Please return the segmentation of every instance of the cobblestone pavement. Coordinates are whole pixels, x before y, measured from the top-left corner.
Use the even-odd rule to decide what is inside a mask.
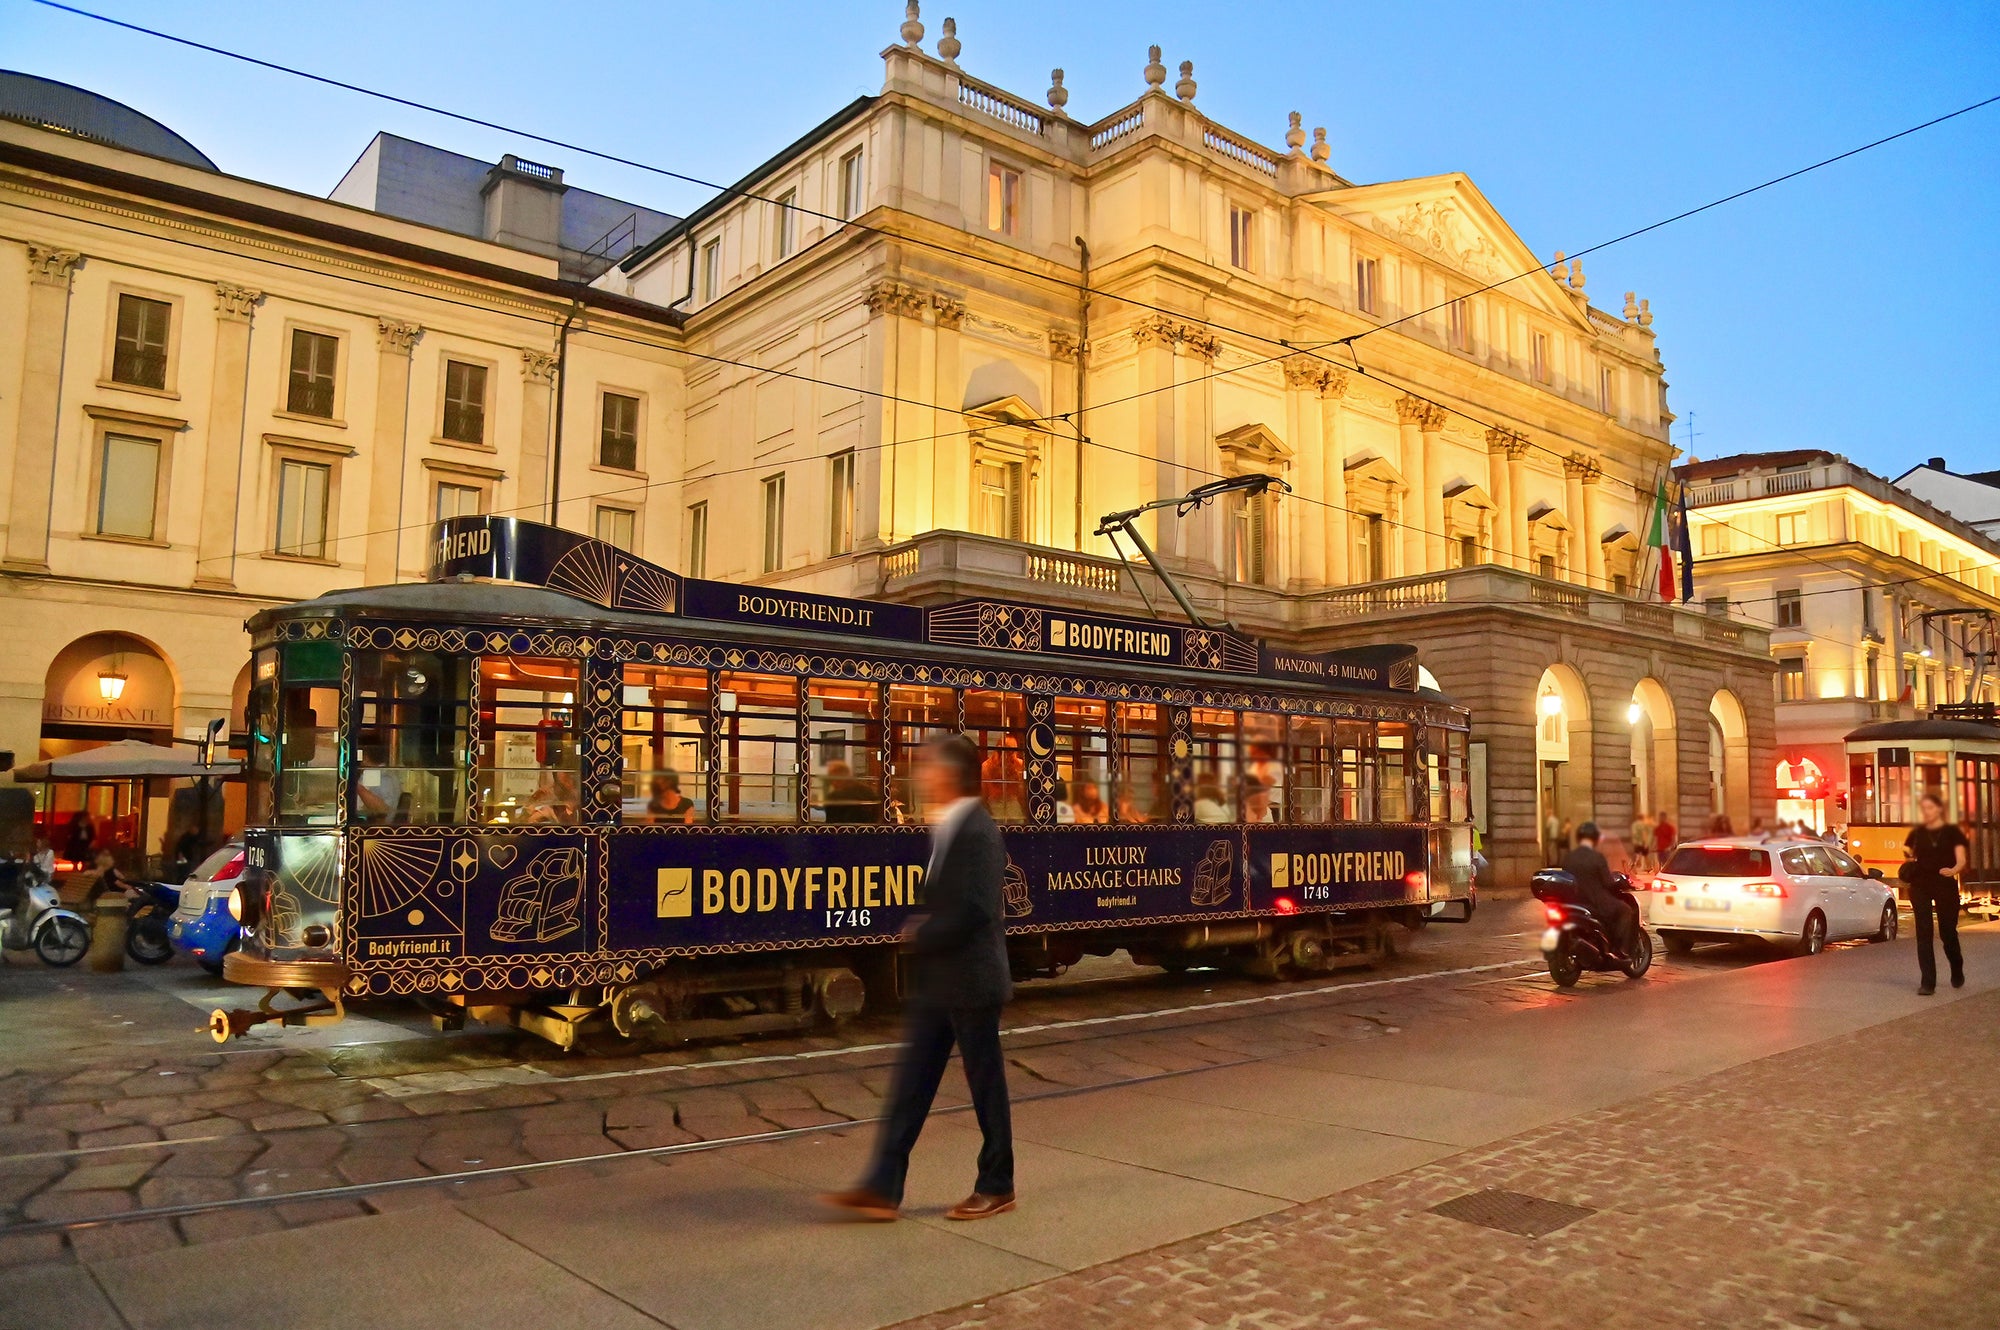
[[[1855,1326],[1876,1330],[1963,1330],[2000,1326],[2000,1285],[1984,1262],[2000,1253],[2000,1193],[1990,1164],[2000,1146],[2000,994],[1987,993],[1922,1014],[1754,1062],[1293,1208],[996,1297],[981,1305],[906,1322],[910,1330],[1013,1330],[1017,1327],[1373,1327],[1533,1327],[1537,1330]],[[1491,1188],[1594,1211],[1548,1235],[1532,1239],[1437,1214],[1434,1207]]]
[[[890,1022],[867,1022],[833,1035],[641,1054],[565,1057],[516,1034],[402,1035],[355,1046],[288,1048],[283,1033],[219,1050],[196,1030],[200,1012],[147,976],[52,972],[12,965],[0,973],[0,1168],[0,1265],[192,1243],[426,1203],[425,1192],[467,1196],[577,1177],[574,1169],[470,1178],[445,1186],[245,1207],[55,1232],[45,1226],[169,1206],[190,1206],[594,1156],[871,1118],[885,1089],[896,1030]],[[1018,1094],[1084,1087],[1375,1038],[1421,1023],[1473,1021],[1524,1006],[1580,1000],[1554,991],[1538,965],[1532,901],[1486,909],[1468,927],[1428,929],[1395,961],[1304,985],[1273,985],[1213,975],[1166,976],[1107,961],[1083,968],[1071,982],[1029,985],[1009,1014],[1009,1055]],[[1649,982],[1668,983],[1759,963],[1766,953],[1750,948],[1706,952],[1656,968]],[[940,1103],[963,1102],[953,1079]]]

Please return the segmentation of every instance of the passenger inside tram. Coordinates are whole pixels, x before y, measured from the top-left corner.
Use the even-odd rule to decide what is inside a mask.
[[[825,822],[843,824],[869,824],[879,821],[879,788],[855,777],[852,767],[847,761],[836,759],[825,763],[821,779],[821,805]]]
[[[681,791],[679,773],[669,770],[659,772],[652,777],[650,788],[651,797],[647,804],[646,810],[649,821],[656,825],[694,825],[698,806]]]
[[[1255,776],[1245,776],[1243,783],[1243,821],[1250,823],[1271,823],[1277,820],[1273,807],[1271,786]]]
[[[1225,823],[1231,820],[1230,809],[1218,777],[1212,772],[1206,772],[1196,778],[1194,811],[1196,823],[1208,824]]]
[[[1071,784],[1071,805],[1074,823],[1094,825],[1107,823],[1110,819],[1110,811],[1103,799],[1096,782],[1088,779],[1082,779]]]

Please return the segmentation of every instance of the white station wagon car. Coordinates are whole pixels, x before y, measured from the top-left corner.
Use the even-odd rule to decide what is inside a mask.
[[[1671,953],[1684,954],[1699,942],[1751,937],[1793,947],[1802,955],[1818,954],[1829,940],[1859,937],[1893,941],[1899,928],[1893,888],[1840,848],[1811,838],[1793,837],[1716,837],[1683,844],[1673,853],[1646,894],[1648,919]]]

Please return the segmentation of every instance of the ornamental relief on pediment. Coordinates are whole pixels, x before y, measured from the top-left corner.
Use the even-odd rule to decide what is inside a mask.
[[[1498,248],[1450,202],[1421,202],[1406,206],[1391,219],[1370,216],[1369,220],[1376,229],[1474,277],[1493,282],[1511,275]]]

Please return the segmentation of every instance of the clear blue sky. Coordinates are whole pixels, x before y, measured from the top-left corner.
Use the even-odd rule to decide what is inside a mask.
[[[1462,170],[1494,201],[1534,252],[1571,251],[2000,91],[2000,4],[1563,4],[1058,3],[1053,0],[926,0],[927,47],[954,14],[969,72],[1038,100],[1053,66],[1065,67],[1072,115],[1095,120],[1137,95],[1148,43],[1160,43],[1169,67],[1194,59],[1201,108],[1224,124],[1279,146],[1290,109],[1329,129],[1335,169],[1359,183]],[[2000,263],[1991,235],[2000,206],[2000,105],[1595,256],[1586,263],[1594,300],[1616,311],[1627,288],[1651,298],[1683,444],[1689,412],[1697,417],[1696,454],[1825,446],[1890,475],[1937,453],[1961,470],[2000,466],[1994,406]],[[610,0],[574,5],[323,0],[315,4],[80,0],[84,7],[727,183],[882,77],[877,52],[897,39],[901,0],[647,4]],[[82,85],[131,104],[181,132],[230,172],[324,194],[378,128],[489,158],[509,149],[558,164],[574,184],[684,213],[704,198],[702,190],[170,46],[16,0],[0,0],[0,64]]]

